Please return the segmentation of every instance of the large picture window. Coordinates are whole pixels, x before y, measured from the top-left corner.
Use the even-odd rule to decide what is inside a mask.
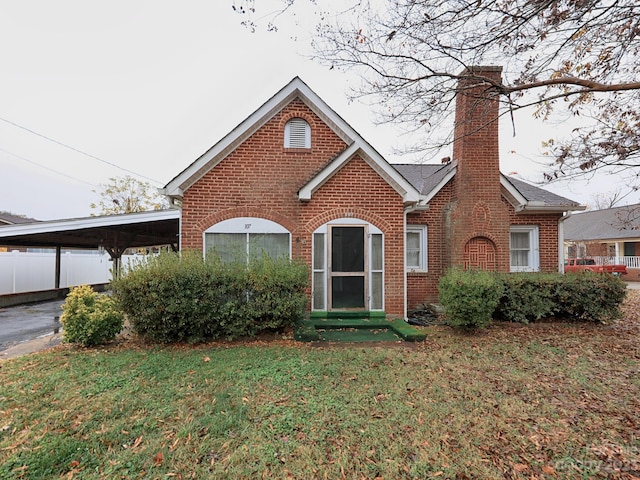
[[[285,228],[274,222],[264,219],[248,217],[242,217],[223,221],[211,227],[204,232],[204,247],[205,255],[217,254],[223,262],[229,262],[235,260],[244,260],[254,256],[259,256],[265,254],[273,258],[290,257],[290,234]]]
[[[510,268],[512,272],[527,271],[539,271],[538,226],[512,226],[510,233]]]

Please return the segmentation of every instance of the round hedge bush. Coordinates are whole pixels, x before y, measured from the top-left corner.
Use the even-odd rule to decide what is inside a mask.
[[[60,318],[63,328],[62,337],[65,342],[77,344],[87,347],[99,345],[114,340],[117,334],[122,330],[124,322],[124,314],[117,307],[114,300],[106,295],[100,295],[87,285],[82,285],[71,289],[62,307],[63,313]]]

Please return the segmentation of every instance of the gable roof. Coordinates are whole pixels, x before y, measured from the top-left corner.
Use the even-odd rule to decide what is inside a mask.
[[[634,239],[640,238],[640,204],[634,205],[584,212],[570,216],[564,223],[564,232],[565,240],[570,241],[594,241]]]
[[[404,204],[411,204],[424,203],[418,190],[408,181],[372,147],[366,142],[360,139],[360,141],[355,141],[328,164],[298,191],[298,198],[303,201],[309,201],[314,193],[329,179],[352,158],[357,154],[379,175],[397,192],[402,196]]]
[[[360,154],[363,159],[395,189],[401,194],[406,202],[418,202],[420,196],[413,186],[394,170],[384,158],[298,77],[296,77],[235,128],[168,183],[161,192],[172,197],[181,197],[184,191],[194,184],[238,146],[293,100],[298,98],[309,108],[340,138],[349,146],[330,162],[299,191],[299,199],[309,200],[312,194],[356,154]]]
[[[583,210],[585,207],[576,202],[520,180],[500,174],[500,180],[504,195],[512,204],[518,212],[559,212]],[[393,164],[392,166],[417,189],[424,198],[423,202],[428,202],[450,180],[454,177],[457,171],[457,163],[454,161],[443,165],[439,164]]]

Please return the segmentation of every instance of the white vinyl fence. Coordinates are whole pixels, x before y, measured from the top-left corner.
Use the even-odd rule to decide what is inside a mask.
[[[55,288],[55,252],[47,252],[43,253],[12,251],[10,252],[0,252],[0,295],[6,294],[47,290]],[[111,279],[112,262],[108,254],[99,254],[95,252],[63,252],[61,256],[60,273],[60,288],[88,284],[108,283]],[[122,256],[122,265],[126,266],[135,256]]]

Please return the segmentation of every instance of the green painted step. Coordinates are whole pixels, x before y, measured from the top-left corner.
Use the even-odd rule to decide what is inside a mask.
[[[347,312],[320,312],[331,314],[321,317],[314,311],[309,318],[301,320],[294,329],[294,338],[299,341],[341,341],[348,342],[381,341],[396,341],[400,339],[415,342],[422,341],[427,337],[424,332],[410,325],[401,319],[390,320],[385,317],[383,312]]]
[[[367,328],[349,329],[323,329],[315,328],[320,341],[341,342],[380,342],[389,341],[393,342],[403,340],[391,329],[371,329]]]

